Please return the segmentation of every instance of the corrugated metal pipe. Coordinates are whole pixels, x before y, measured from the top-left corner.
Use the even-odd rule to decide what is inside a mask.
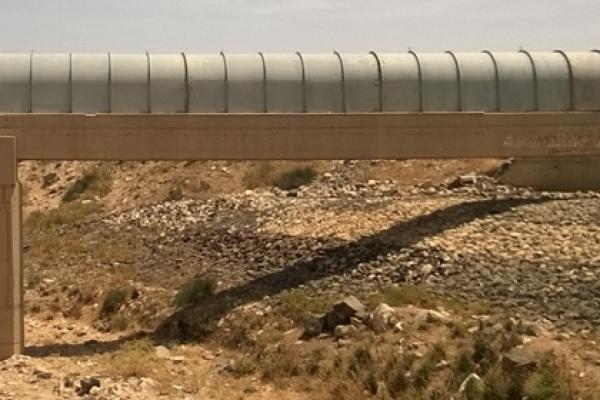
[[[495,112],[600,110],[600,50],[588,52],[568,53],[561,51],[537,53],[524,51],[513,53],[422,53],[314,54],[219,54],[215,55],[179,54],[0,54],[0,113],[300,113],[480,111]]]

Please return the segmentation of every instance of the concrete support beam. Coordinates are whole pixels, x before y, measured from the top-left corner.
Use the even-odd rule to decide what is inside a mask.
[[[0,137],[0,360],[7,358],[22,351],[24,342],[23,319],[23,300],[21,260],[21,203],[19,186],[17,178],[16,149],[16,141],[14,137]]]
[[[600,112],[514,113],[458,113],[400,113],[344,114],[145,114],[130,115],[108,114],[91,115],[61,114],[26,114],[0,115],[0,134],[17,138],[17,160],[185,160],[356,159],[543,157],[600,155]]]
[[[531,187],[542,190],[562,190],[566,191],[589,190],[600,190],[600,157],[594,156],[581,156],[577,157],[543,158],[516,158],[500,178],[502,182],[512,185]]]

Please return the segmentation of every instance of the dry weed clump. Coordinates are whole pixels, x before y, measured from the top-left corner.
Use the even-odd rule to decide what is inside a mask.
[[[329,391],[332,399],[373,398],[408,400],[418,399],[431,400],[461,399],[466,400],[520,400],[524,398],[535,400],[574,400],[566,364],[559,362],[554,355],[536,356],[537,363],[533,369],[518,374],[506,368],[505,353],[521,344],[514,326],[507,324],[498,331],[496,326],[489,326],[474,334],[466,332],[459,337],[454,335],[452,326],[441,328],[442,336],[422,354],[381,336],[370,335],[341,346],[333,347],[321,342],[308,342],[303,346],[286,342],[281,335],[268,344],[256,346],[241,359],[232,361],[231,373],[235,376],[257,373],[263,379],[282,387],[292,384],[310,391],[318,381]],[[263,319],[257,317],[249,321],[242,322],[252,325],[245,330],[241,328],[231,332],[246,337],[248,331],[262,331],[266,325]],[[295,310],[311,308],[305,304],[307,300],[302,292],[294,292],[282,304],[302,305]],[[469,384],[465,384],[467,377],[471,379]]]
[[[227,368],[227,369],[233,376],[237,378],[252,374],[258,369],[254,361],[249,355],[243,355],[231,361]]]
[[[283,190],[293,190],[310,183],[318,176],[319,163],[311,162],[284,162],[262,161],[260,162],[252,163],[245,172],[242,178],[243,185],[247,189],[255,189],[261,187],[266,187],[275,186]]]
[[[313,181],[317,177],[317,172],[313,168],[309,167],[303,167],[299,168],[296,168],[282,173],[275,181],[275,185],[279,188],[283,190],[291,190],[296,189],[302,186],[307,185]]]
[[[408,305],[423,306],[429,306],[434,302],[431,296],[426,289],[420,286],[409,285],[393,286],[385,289],[380,293],[374,294],[369,297],[368,302],[370,306],[374,307],[380,303],[384,303],[393,307],[400,307]]]
[[[96,167],[88,170],[69,187],[64,194],[62,200],[65,203],[70,203],[79,200],[84,200],[93,199],[96,197],[103,197],[110,193],[112,186],[112,177],[108,168]]]
[[[174,299],[174,304],[178,307],[190,304],[196,304],[202,300],[213,295],[217,288],[217,280],[211,277],[206,277],[200,278],[187,283],[180,288]]]
[[[282,314],[291,319],[297,322],[299,322],[309,314],[320,314],[330,310],[334,302],[333,298],[326,296],[309,296],[303,289],[294,289],[282,295],[281,300],[282,309],[281,310]]]
[[[112,288],[105,292],[102,302],[102,305],[100,311],[100,316],[103,317],[109,316],[113,314],[119,310],[121,306],[125,303],[128,295],[128,290],[121,288]]]
[[[166,367],[161,359],[157,357],[154,345],[149,339],[141,339],[132,341],[126,343],[113,353],[106,355],[102,357],[102,363],[105,367],[106,371],[124,377],[149,377],[161,382],[169,375]]]

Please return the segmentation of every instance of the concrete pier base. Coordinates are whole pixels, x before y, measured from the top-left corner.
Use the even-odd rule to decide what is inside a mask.
[[[14,137],[0,137],[0,360],[5,359],[15,354],[22,352],[24,343],[23,320],[23,300],[21,258],[21,207],[20,190],[17,178],[16,149]]]
[[[517,186],[527,186],[542,190],[562,190],[566,191],[589,190],[596,190],[600,189],[600,157],[596,156],[579,156],[575,157],[535,158],[525,158],[515,159],[500,178],[501,182]]]

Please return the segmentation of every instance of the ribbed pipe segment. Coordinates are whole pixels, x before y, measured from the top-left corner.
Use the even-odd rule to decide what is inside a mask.
[[[600,52],[593,50],[589,52],[526,52],[502,53],[486,51],[478,53],[420,53],[411,51],[407,53],[327,54],[224,54],[209,55],[193,54],[41,54],[0,54],[0,113],[76,113],[80,114],[121,113],[364,113],[391,112],[511,112],[554,111],[600,111]]]

